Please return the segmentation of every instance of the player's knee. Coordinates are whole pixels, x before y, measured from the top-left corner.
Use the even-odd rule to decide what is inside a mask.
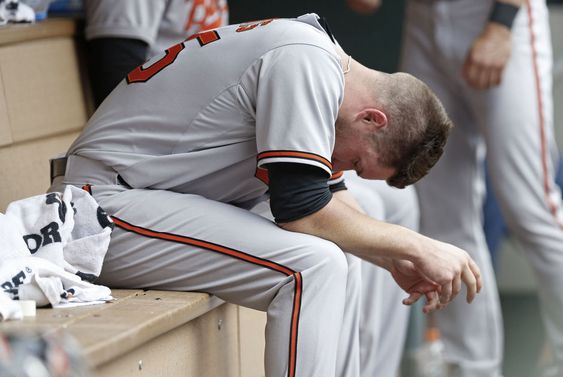
[[[310,260],[310,270],[313,272],[318,272],[318,276],[333,279],[345,279],[348,272],[348,262],[344,253],[337,245],[332,242],[324,240],[319,238],[315,238],[314,241],[307,245],[307,251],[306,253]]]

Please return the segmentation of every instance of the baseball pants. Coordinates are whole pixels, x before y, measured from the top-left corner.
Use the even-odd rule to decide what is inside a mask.
[[[265,363],[266,377],[319,376],[358,376],[359,361],[357,331],[359,311],[360,260],[347,255],[333,243],[307,234],[285,231],[269,220],[250,211],[195,195],[158,190],[127,189],[117,183],[117,174],[106,168],[93,169],[87,159],[70,157],[64,184],[82,185],[88,179],[92,195],[114,220],[116,224],[100,278],[100,283],[113,287],[128,288],[149,288],[184,291],[198,291],[211,293],[226,301],[267,312]]]

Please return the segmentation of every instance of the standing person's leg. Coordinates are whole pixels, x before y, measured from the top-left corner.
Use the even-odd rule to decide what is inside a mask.
[[[547,9],[544,1],[531,0],[520,11],[513,26],[513,39],[514,43],[511,60],[504,73],[502,83],[499,88],[476,98],[476,106],[489,110],[482,114],[488,152],[488,162],[494,189],[511,234],[520,240],[538,279],[541,307],[547,334],[553,344],[557,360],[563,367],[563,265],[563,212],[560,190],[553,179],[560,159],[554,137],[551,83],[552,79],[551,44],[550,40]]]
[[[101,276],[101,282],[114,287],[155,288],[172,290],[209,292],[227,301],[268,312],[266,332],[266,375],[270,377],[314,376],[323,377],[335,375],[338,342],[343,316],[348,265],[344,254],[335,244],[309,235],[284,231],[270,221],[248,211],[193,195],[156,190],[124,190],[116,186],[92,186],[93,194],[103,208],[113,217],[116,224]]]
[[[399,368],[408,322],[409,308],[401,303],[405,294],[394,281],[388,271],[367,262],[361,262],[361,276],[362,288],[360,326],[360,348],[361,376],[370,377],[396,377]],[[417,230],[419,217],[417,200],[414,188],[410,187],[403,190],[392,188],[382,181],[369,181],[362,179],[352,172],[346,172],[345,177],[348,188],[365,212],[371,217]]]
[[[404,37],[402,63],[404,70],[413,74],[427,83],[436,93],[443,103],[455,126],[451,133],[443,156],[427,177],[423,178],[417,187],[421,212],[421,232],[432,237],[455,244],[469,252],[481,269],[484,289],[470,306],[463,300],[456,300],[436,314],[436,321],[441,331],[445,346],[445,357],[448,362],[459,365],[462,377],[493,377],[501,374],[503,343],[502,321],[499,298],[489,252],[486,245],[482,225],[483,181],[482,162],[484,151],[475,118],[463,94],[461,79],[461,68],[468,48],[473,39],[479,32],[484,11],[482,2],[464,1],[453,2],[445,1],[432,2],[412,0],[408,2]]]
[[[359,258],[351,254],[345,253],[348,264],[348,269],[346,289],[346,302],[338,349],[338,353],[336,367],[336,376],[341,377],[355,376],[360,377],[360,336],[361,296],[361,291],[362,287],[361,280],[362,266],[364,262]]]

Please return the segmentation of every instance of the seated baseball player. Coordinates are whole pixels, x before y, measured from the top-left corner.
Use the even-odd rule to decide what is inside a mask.
[[[68,152],[67,168],[63,183],[86,188],[114,220],[116,225],[99,282],[110,286],[208,292],[233,303],[267,312],[265,367],[267,376],[358,376],[359,258],[385,267],[409,296],[403,302],[408,305],[425,296],[425,312],[440,308],[456,297],[464,283],[467,287],[467,300],[471,302],[481,287],[479,269],[464,250],[428,238],[406,228],[381,222],[362,214],[342,181],[342,170],[355,170],[362,178],[383,180],[395,187],[408,186],[424,176],[440,157],[451,123],[438,100],[423,83],[406,74],[386,74],[366,68],[345,54],[314,13],[294,19],[277,19],[224,27],[192,36],[130,72],[101,105]],[[275,222],[248,211],[268,196]]]

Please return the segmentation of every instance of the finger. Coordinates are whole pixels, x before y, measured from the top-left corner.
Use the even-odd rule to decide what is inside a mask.
[[[477,288],[477,293],[481,292],[482,286],[482,282],[481,273],[479,268],[475,262],[471,259],[470,259],[468,264],[470,269],[474,276],[476,280]]]
[[[427,301],[423,308],[423,314],[427,314],[433,311],[438,310],[442,308],[442,304],[440,304],[439,297],[438,293],[435,291],[433,292],[429,292],[425,295],[427,300]]]
[[[466,60],[462,69],[462,75],[467,84],[471,86],[472,78],[471,74],[472,70],[472,62],[469,56]]]
[[[480,71],[478,64],[473,61],[469,61],[466,72],[466,80],[469,85],[470,86],[474,88],[478,88],[479,85]]]
[[[420,281],[415,283],[406,289],[405,291],[410,293],[411,292],[417,292],[424,293],[437,290],[439,286],[436,283],[428,281]]]
[[[456,296],[458,295],[461,290],[462,284],[460,275],[459,275],[455,277],[452,283],[452,299]]]
[[[491,76],[490,85],[493,86],[498,86],[501,82],[502,70],[500,69],[494,69],[493,71],[492,69]]]
[[[442,289],[440,295],[440,303],[445,304],[446,304],[451,301],[452,287],[452,283],[451,281],[442,285]]]
[[[478,72],[475,87],[480,90],[488,88],[489,74],[487,67],[481,66]]]
[[[418,301],[422,295],[423,294],[416,292],[412,292],[414,293],[410,293],[409,297],[405,298],[402,302],[403,304],[408,306],[412,305]]]
[[[467,294],[466,299],[468,303],[471,303],[475,297],[475,296],[477,292],[477,281],[474,274],[472,272],[470,268],[465,268],[462,272],[462,279],[465,284],[467,287]]]

